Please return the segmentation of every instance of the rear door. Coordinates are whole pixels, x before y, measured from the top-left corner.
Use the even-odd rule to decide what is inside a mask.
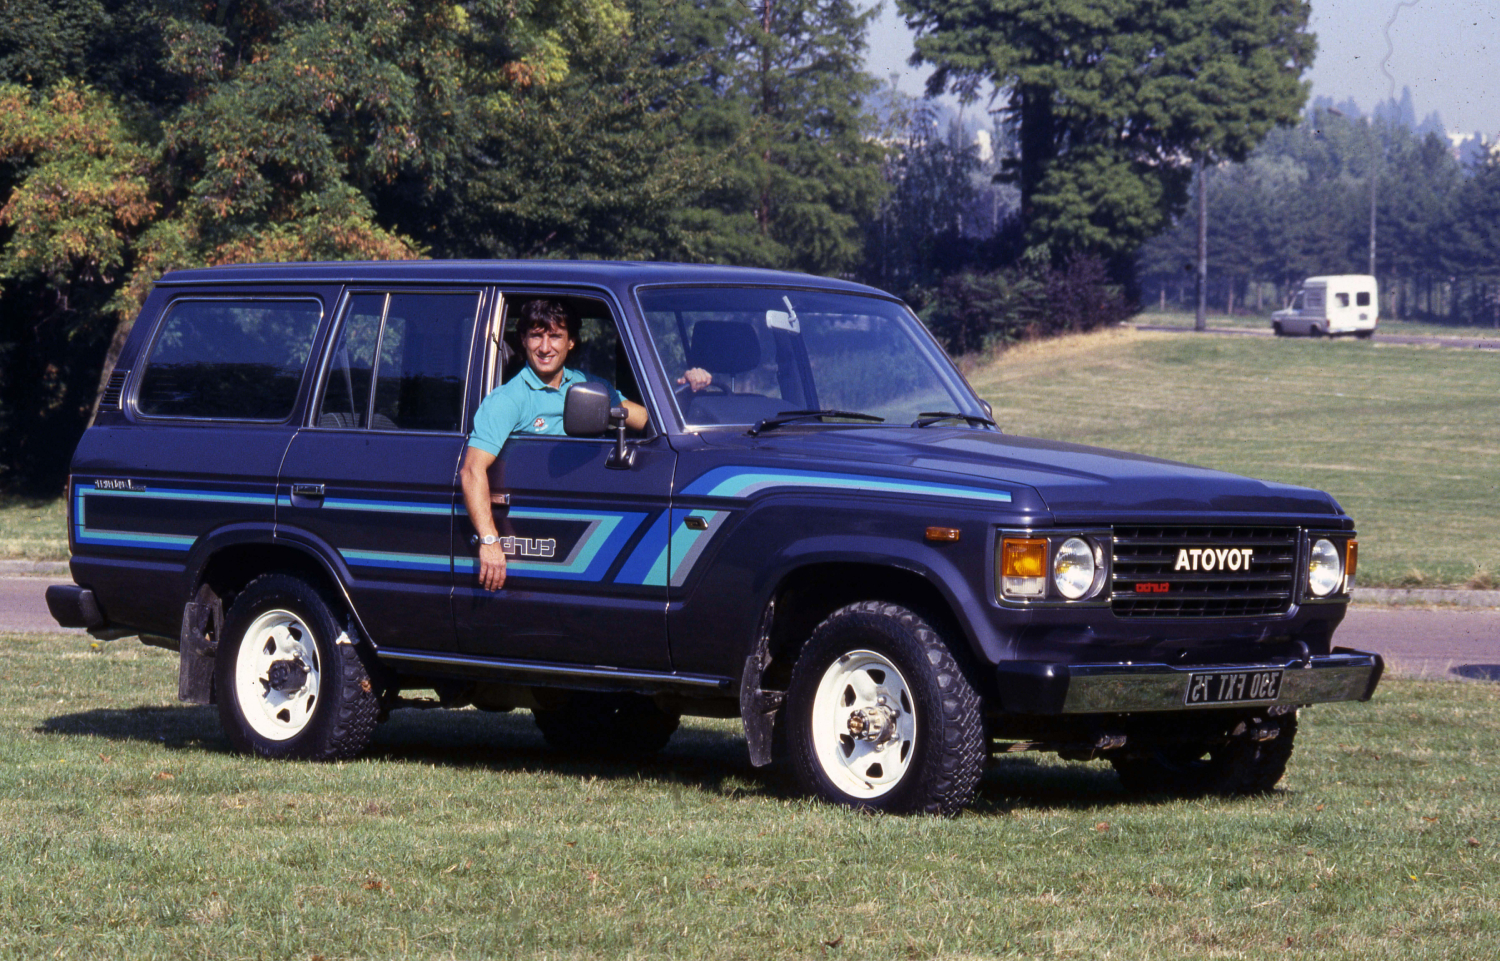
[[[487,293],[475,287],[419,290],[353,290],[344,300],[311,418],[291,441],[278,485],[277,537],[308,544],[336,565],[362,623],[378,647],[445,651],[455,647],[451,608],[454,510],[463,511],[456,477],[465,442],[465,382],[477,321],[489,311]]]

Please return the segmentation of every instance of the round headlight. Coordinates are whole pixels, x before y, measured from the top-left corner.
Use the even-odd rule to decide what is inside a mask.
[[[1318,539],[1312,548],[1309,570],[1309,590],[1314,597],[1325,597],[1332,593],[1339,587],[1342,577],[1342,567],[1339,552],[1333,543],[1326,539]]]
[[[1053,581],[1058,591],[1067,599],[1080,599],[1089,593],[1095,578],[1096,567],[1092,548],[1085,539],[1074,537],[1066,540],[1059,547],[1054,560],[1053,571]]]

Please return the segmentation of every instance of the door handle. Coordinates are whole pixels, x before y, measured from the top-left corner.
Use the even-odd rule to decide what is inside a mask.
[[[293,483],[291,493],[291,504],[296,507],[313,508],[322,506],[325,495],[325,488],[323,484],[301,483]]]

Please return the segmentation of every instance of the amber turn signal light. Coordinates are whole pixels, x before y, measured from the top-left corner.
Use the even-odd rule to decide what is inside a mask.
[[[925,532],[925,540],[933,542],[957,542],[961,538],[959,529],[935,526],[928,526]]]
[[[1048,541],[1044,538],[1004,538],[1002,542],[1000,563],[1001,589],[1003,595],[1017,597],[1041,597],[1045,596],[1048,555]]]

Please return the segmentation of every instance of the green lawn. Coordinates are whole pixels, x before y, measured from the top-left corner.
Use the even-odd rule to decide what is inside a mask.
[[[1366,586],[1493,586],[1500,563],[1500,412],[1500,356],[1493,352],[1395,345],[1373,341],[1217,337],[1117,330],[1025,346],[968,371],[972,383],[995,407],[997,419],[1007,431],[1129,450],[1331,491],[1356,521],[1360,532],[1360,583]]]
[[[1372,959],[1483,958],[1500,954],[1500,690],[1492,684],[1388,681],[1374,702],[1308,710],[1284,788],[1267,797],[1234,801],[1141,799],[1122,795],[1108,766],[1015,755],[990,770],[974,808],[956,820],[859,816],[798,798],[750,766],[735,724],[691,721],[658,760],[639,766],[571,761],[545,749],[526,715],[399,711],[380,729],[368,758],[335,765],[263,762],[229,754],[213,710],[176,703],[174,655],[124,640],[91,652],[87,638],[35,635],[0,640],[0,957],[90,958],[827,958]]]
[[[67,535],[66,500],[61,497],[49,501],[7,496],[0,496],[0,559],[53,560],[67,561],[69,555]]]

